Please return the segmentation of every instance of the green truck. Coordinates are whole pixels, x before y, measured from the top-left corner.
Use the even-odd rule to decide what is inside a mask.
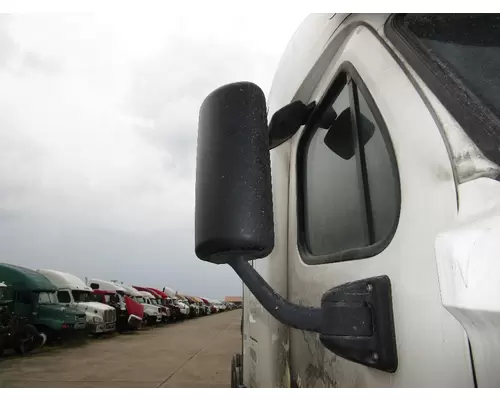
[[[81,332],[85,332],[86,326],[86,319],[84,313],[61,305],[58,302],[56,295],[57,288],[49,280],[39,273],[33,270],[26,268],[9,264],[0,263],[0,282],[3,282],[13,290],[13,301],[10,306],[15,314],[20,316],[26,318],[29,323],[37,328],[44,338],[44,341],[64,338]]]

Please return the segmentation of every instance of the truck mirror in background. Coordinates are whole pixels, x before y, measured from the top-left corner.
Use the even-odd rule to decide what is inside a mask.
[[[329,129],[324,138],[324,142],[327,147],[340,157],[346,160],[351,159],[355,153],[355,145],[353,135],[351,110],[348,108],[342,112],[332,121],[331,126],[319,126],[325,129]],[[373,135],[375,131],[375,125],[360,113],[358,120],[358,127],[357,127],[360,137],[360,141],[362,146],[366,145]]]
[[[268,256],[274,248],[274,235],[270,161],[270,138],[267,124],[265,98],[260,88],[253,83],[241,82],[224,86],[211,93],[202,104],[199,119],[196,177],[195,234],[195,252],[199,259],[217,264],[228,263],[260,303],[272,316],[282,323],[296,329],[320,333],[321,341],[325,347],[346,359],[384,371],[393,372],[397,369],[397,356],[393,320],[390,278],[384,276],[374,277],[333,288],[324,295],[320,307],[310,307],[291,303],[273,290],[248,261]],[[296,103],[275,118],[276,140],[281,140],[294,133],[312,110],[312,106]],[[350,114],[337,116],[333,113],[319,125],[330,131],[350,129]],[[352,146],[345,151],[345,139],[332,137],[324,140],[337,153],[337,147],[344,148],[340,156],[350,158]],[[299,112],[300,118],[286,122],[284,116],[290,115],[290,109]]]
[[[240,82],[224,86],[211,93],[202,104],[199,117],[196,177],[195,236],[195,252],[200,259],[217,264],[228,263],[231,258],[238,257],[248,260],[265,257],[270,254],[274,246],[273,208],[272,203],[270,158],[265,96],[257,85],[247,82]]]

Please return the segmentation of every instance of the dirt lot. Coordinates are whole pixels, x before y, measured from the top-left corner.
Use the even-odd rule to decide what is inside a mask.
[[[230,364],[233,353],[241,351],[241,336],[240,332],[241,310],[237,310],[137,332],[86,341],[82,344],[59,347],[46,347],[37,353],[23,357],[13,356],[0,359],[0,387],[230,387]]]

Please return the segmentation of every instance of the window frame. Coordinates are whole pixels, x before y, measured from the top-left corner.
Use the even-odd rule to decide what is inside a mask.
[[[355,68],[350,62],[347,61],[341,64],[325,92],[322,96],[313,114],[304,129],[298,143],[296,158],[296,196],[297,234],[297,245],[302,261],[307,265],[316,265],[369,258],[381,253],[391,242],[398,227],[401,210],[401,185],[399,171],[395,152],[388,129],[376,104],[368,89]],[[346,85],[348,86],[350,101],[350,109],[355,111],[356,117],[353,122],[353,128],[356,141],[356,153],[360,183],[362,187],[363,203],[367,214],[371,213],[371,209],[366,209],[369,194],[365,193],[367,175],[365,168],[360,168],[360,164],[365,162],[363,150],[360,154],[357,125],[359,110],[359,105],[355,105],[357,101],[356,87],[363,97],[380,131],[387,150],[395,184],[395,190],[397,210],[394,221],[389,233],[385,238],[367,246],[345,250],[325,255],[315,255],[310,252],[307,245],[305,228],[307,213],[305,206],[305,194],[306,162],[308,146],[316,130],[316,122],[326,109],[330,106]],[[369,232],[370,241],[373,234]]]
[[[465,87],[452,68],[451,73],[443,67],[443,62],[433,55],[401,21],[406,14],[392,14],[385,23],[384,30],[385,35],[436,97],[443,105],[487,158],[500,165],[500,153],[491,151],[491,149],[500,147],[500,119],[473,94],[471,90]]]

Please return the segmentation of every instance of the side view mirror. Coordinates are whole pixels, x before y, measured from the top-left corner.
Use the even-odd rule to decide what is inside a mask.
[[[345,160],[351,159],[355,153],[355,146],[352,134],[352,117],[349,107],[342,112],[327,126],[321,126],[325,129],[328,129],[324,139],[325,145],[332,151]],[[358,119],[360,125],[358,130],[360,137],[361,145],[365,146],[375,132],[375,125],[361,114]]]
[[[270,254],[274,246],[274,234],[269,143],[265,97],[261,89],[253,83],[242,82],[224,86],[211,93],[203,103],[200,110],[197,155],[195,225],[195,252],[200,259],[218,264],[227,263],[236,257],[241,257],[247,260],[265,257]]]
[[[272,316],[284,324],[296,329],[317,332],[323,345],[331,351],[349,360],[384,371],[393,372],[397,369],[397,356],[394,330],[390,279],[386,276],[373,277],[332,288],[322,296],[321,307],[308,307],[291,303],[276,293],[256,271],[248,261],[268,256],[274,248],[274,233],[270,159],[270,138],[267,123],[265,98],[261,89],[253,83],[241,82],[224,86],[211,93],[202,104],[199,117],[196,178],[195,235],[195,252],[199,259],[217,264],[226,263],[230,265],[261,304]],[[285,111],[276,113],[273,126],[276,143],[293,133],[311,113],[311,108],[301,103],[296,103]],[[346,115],[341,120],[333,113],[323,124],[327,130],[335,120],[346,124]],[[300,114],[294,121],[286,122],[286,117],[293,109]],[[336,147],[336,139],[332,137],[329,143]]]

